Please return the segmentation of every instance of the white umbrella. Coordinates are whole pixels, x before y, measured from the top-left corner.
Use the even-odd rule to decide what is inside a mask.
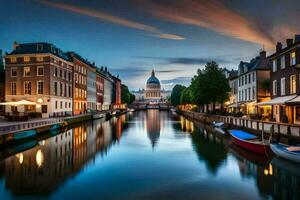
[[[9,105],[13,106],[26,105],[37,105],[35,104],[37,103],[26,100],[22,100],[20,101],[6,102],[0,103],[0,105]]]

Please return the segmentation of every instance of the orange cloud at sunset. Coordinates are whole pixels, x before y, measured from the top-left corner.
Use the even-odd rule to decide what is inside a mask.
[[[51,2],[46,0],[39,0],[38,2],[45,5],[49,6],[54,7],[72,12],[87,16],[92,17],[96,19],[112,23],[118,25],[126,27],[143,31],[151,33],[152,36],[157,37],[164,39],[181,40],[185,39],[181,36],[172,34],[163,33],[158,29],[155,27],[141,23],[129,20],[116,16],[106,13],[101,11],[84,8],[67,4]]]
[[[225,6],[219,2],[212,0],[203,1],[189,0],[184,1],[175,1],[169,4],[144,2],[143,6],[146,6],[146,10],[155,16],[161,19],[177,23],[191,25],[212,30],[225,35],[237,38],[243,40],[268,46],[274,45],[273,38],[266,34],[254,23],[245,17],[244,17],[237,12],[230,9]]]

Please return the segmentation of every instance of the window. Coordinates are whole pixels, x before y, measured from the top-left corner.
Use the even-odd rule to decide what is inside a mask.
[[[16,82],[12,82],[11,85],[11,95],[16,95]]]
[[[68,73],[68,80],[71,81],[71,73]]]
[[[275,60],[273,60],[273,64],[272,71],[275,72],[277,71],[277,61]]]
[[[30,67],[24,67],[24,77],[29,77],[30,75]]]
[[[256,75],[254,71],[252,76],[253,82],[255,82],[255,75]]]
[[[285,96],[285,78],[281,78],[281,83],[280,88],[282,97],[284,94]]]
[[[31,82],[27,81],[24,83],[24,94],[27,95],[31,95]]]
[[[55,68],[55,76],[58,77],[58,70],[59,69]]]
[[[55,109],[58,109],[58,101],[55,101]]]
[[[65,108],[69,107],[67,106],[67,102],[65,102]]]
[[[248,100],[251,100],[251,88],[248,88]]]
[[[17,58],[15,57],[11,57],[10,60],[10,62],[14,63],[17,62]]]
[[[57,92],[58,88],[57,82],[54,82],[54,95],[57,96],[58,90]]]
[[[291,65],[296,65],[296,52],[292,52],[290,55],[290,65],[293,66]]]
[[[284,69],[285,67],[285,56],[283,55],[280,60],[281,60],[281,69]]]
[[[290,78],[290,94],[292,94],[296,93],[296,75],[291,75]]]
[[[63,109],[63,103],[64,102],[60,101],[60,108]]]
[[[60,83],[60,96],[63,96],[63,83]]]
[[[252,96],[254,100],[256,97],[256,87],[253,87]]]
[[[36,59],[36,61],[41,62],[42,62],[44,58],[41,56],[37,56]]]
[[[249,72],[248,79],[248,83],[252,82],[251,81],[251,74]]]
[[[245,99],[244,99],[246,102],[247,98],[247,89],[245,89]]]
[[[37,84],[37,94],[43,94],[43,81],[38,81]]]
[[[44,76],[44,67],[42,66],[37,66],[37,76]]]
[[[277,80],[274,80],[273,83],[273,95],[276,96],[277,94]]]
[[[16,77],[17,75],[17,69],[15,68],[11,68],[11,77]]]
[[[66,71],[64,71],[64,79],[66,79],[67,78]]]
[[[60,70],[60,77],[63,78],[62,74],[62,70]]]
[[[30,61],[30,57],[29,56],[25,56],[24,58],[24,62],[29,62]]]

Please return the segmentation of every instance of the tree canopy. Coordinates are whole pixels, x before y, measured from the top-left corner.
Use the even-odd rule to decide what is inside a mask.
[[[123,84],[122,83],[121,90],[121,101],[124,105],[124,103],[129,104],[130,104],[135,100],[135,96],[131,93],[130,92],[127,86]]]
[[[172,90],[171,96],[170,101],[171,99],[171,104],[174,106],[180,105],[181,103],[180,101],[182,92],[186,89],[186,87],[182,85],[177,84],[177,86],[176,84]]]

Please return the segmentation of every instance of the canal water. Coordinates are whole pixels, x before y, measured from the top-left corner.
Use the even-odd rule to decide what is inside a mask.
[[[0,159],[0,199],[70,199],[74,200],[81,199],[185,199],[300,199],[300,166],[281,159],[273,159],[267,162],[259,156],[250,153],[232,145],[229,138],[216,133],[209,127],[188,120],[183,117],[167,112],[155,110],[148,110],[119,116],[108,121],[100,120],[77,125],[68,130],[50,133],[45,137],[6,149],[1,150]]]

